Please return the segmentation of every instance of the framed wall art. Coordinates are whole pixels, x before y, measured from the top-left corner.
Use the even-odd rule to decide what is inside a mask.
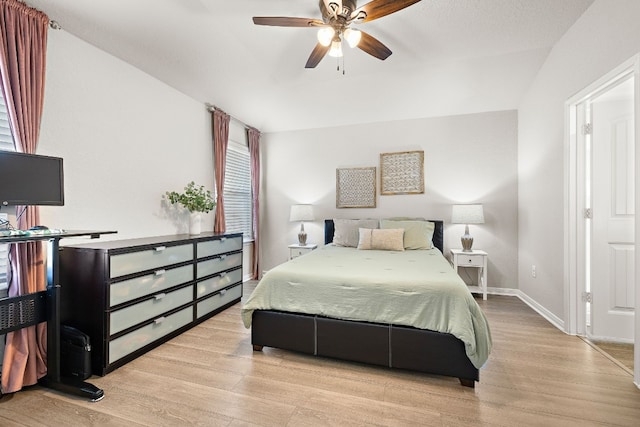
[[[408,152],[380,153],[381,185],[381,195],[387,195],[410,194],[420,194],[424,193],[424,151],[406,151]]]
[[[361,167],[359,168],[340,168],[336,169],[336,208],[376,208],[376,167]]]

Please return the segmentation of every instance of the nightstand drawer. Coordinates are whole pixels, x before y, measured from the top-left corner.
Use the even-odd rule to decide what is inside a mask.
[[[467,266],[474,267],[483,267],[484,264],[483,255],[472,255],[474,254],[467,255],[463,254],[458,257],[459,266],[463,267]]]
[[[306,254],[312,251],[314,249],[308,248],[294,248],[296,249],[291,249],[290,255],[292,259],[293,258]]]

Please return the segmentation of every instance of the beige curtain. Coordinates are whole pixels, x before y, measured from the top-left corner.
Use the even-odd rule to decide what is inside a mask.
[[[229,134],[229,130],[230,116],[220,109],[215,108],[212,114],[213,136],[214,159],[216,194],[216,206],[214,226],[214,232],[223,234],[226,230],[226,224],[224,210],[224,184],[226,164],[226,158]]]
[[[260,179],[260,139],[261,135],[259,131],[249,126],[247,129],[249,153],[250,154],[251,176],[252,200],[252,219],[253,217],[252,229],[254,238],[253,253],[252,279],[258,279],[260,270],[259,249],[259,201]]]
[[[13,134],[16,152],[35,153],[38,141],[43,107],[48,20],[46,15],[15,0],[0,0],[0,87],[6,102],[11,129]],[[18,391],[24,386],[35,384],[38,379],[46,375],[46,323],[8,333],[2,372],[2,393],[9,393]],[[12,244],[10,251],[12,275],[9,287],[9,296],[17,296],[32,293],[46,289],[46,277],[44,269],[44,252],[41,243]],[[40,224],[38,207],[17,207],[18,228],[23,229]]]

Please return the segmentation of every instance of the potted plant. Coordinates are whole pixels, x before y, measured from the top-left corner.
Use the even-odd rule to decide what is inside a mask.
[[[215,208],[216,204],[210,191],[201,185],[198,186],[192,181],[184,187],[184,192],[180,193],[173,191],[167,191],[165,195],[172,205],[177,203],[181,205],[190,212],[189,234],[200,234],[201,230],[201,213],[207,213],[211,211]]]

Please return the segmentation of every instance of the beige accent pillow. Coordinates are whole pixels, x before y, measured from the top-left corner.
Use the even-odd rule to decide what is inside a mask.
[[[398,229],[373,229],[359,228],[359,242],[357,248],[361,250],[383,250],[402,251],[404,250],[403,239],[404,230],[400,228]]]
[[[353,247],[357,247],[359,239],[359,228],[364,228],[377,229],[379,226],[379,221],[376,219],[333,219],[334,225],[334,232],[333,243],[338,246]]]
[[[404,229],[404,249],[410,250],[419,249],[432,249],[433,247],[432,239],[435,228],[435,224],[431,221],[409,220],[390,220],[384,219],[380,221],[380,229],[393,229],[400,228]]]

